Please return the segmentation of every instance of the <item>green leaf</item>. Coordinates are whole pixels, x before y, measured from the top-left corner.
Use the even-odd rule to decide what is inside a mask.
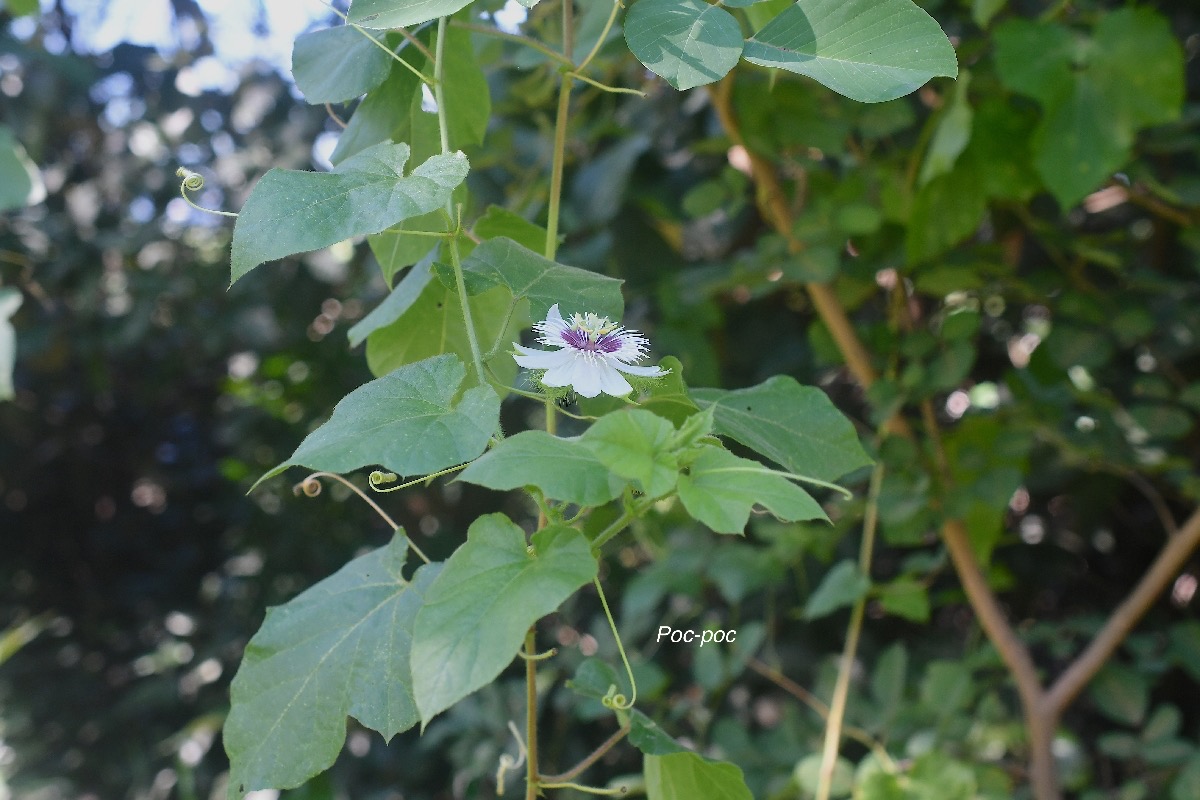
[[[558,302],[565,317],[569,318],[572,313],[592,312],[619,321],[623,313],[622,281],[586,270],[562,265],[546,259],[508,238],[502,237],[487,240],[477,246],[462,264],[467,294],[476,295],[497,286],[505,286],[515,298],[528,298],[531,317],[544,320],[550,307]],[[453,273],[447,268],[438,271],[445,281],[453,286]]]
[[[10,287],[0,287],[0,401],[12,399],[14,395],[13,377],[16,355],[16,332],[10,320],[22,304],[23,296],[17,289]]]
[[[630,8],[625,21],[625,37],[631,51],[649,69],[665,79],[676,89],[683,90],[719,81],[735,66],[743,51],[743,41],[740,27],[735,18],[721,7],[696,0],[639,0]]]
[[[644,773],[648,800],[753,800],[753,796],[746,785],[742,770],[734,764],[708,760],[695,753],[686,751],[664,755],[644,755]]]
[[[355,109],[330,156],[330,162],[336,165],[372,146],[387,141],[404,141],[411,145],[413,140],[412,117],[414,105],[419,107],[422,95],[420,79],[413,72],[393,60],[390,73],[383,83],[371,91]],[[405,41],[398,46],[397,55],[420,72],[425,65],[425,57],[414,47]]]
[[[921,262],[939,255],[976,231],[983,220],[987,205],[983,184],[972,171],[956,169],[933,179],[916,194],[908,224],[905,244],[907,257],[910,263]]]
[[[889,583],[877,587],[881,606],[887,612],[918,623],[928,622],[930,615],[930,602],[927,587],[910,577],[902,576]]]
[[[738,457],[719,447],[709,445],[703,447],[686,472],[678,477],[678,494],[684,506],[692,516],[718,533],[741,534],[744,530],[754,505],[764,506],[778,518],[785,521],[828,519],[820,505],[802,489],[787,479],[756,462]]]
[[[887,725],[903,702],[906,685],[908,658],[907,651],[900,642],[889,647],[877,660],[871,678],[871,694],[878,703],[878,712],[876,716],[876,724],[881,728]]]
[[[1079,38],[1064,27],[1013,19],[997,27],[995,34],[997,71],[1007,87],[1036,99],[1043,107],[1043,117],[1034,138],[1035,164],[1046,185],[1065,208],[1071,206],[1127,162],[1136,133],[1140,128],[1178,119],[1183,98],[1182,53],[1167,21],[1153,10],[1126,8],[1102,16],[1091,41]]]
[[[396,276],[406,268],[436,255],[436,249],[443,239],[415,234],[411,232],[446,233],[449,223],[443,209],[439,210],[405,220],[390,227],[387,232],[368,236],[368,244],[379,265],[384,278],[388,285],[392,285]],[[465,184],[461,184],[455,192],[454,202],[458,202],[457,195],[461,194],[465,202]]]
[[[841,608],[852,605],[866,595],[871,586],[869,578],[862,574],[857,565],[853,561],[843,560],[834,565],[826,574],[805,605],[803,617],[808,620],[816,619],[827,615]]]
[[[350,26],[340,26],[303,34],[296,39],[292,56],[292,72],[297,85],[309,104],[336,103],[359,97],[380,85],[388,77],[393,62],[388,53],[361,32]]]
[[[408,309],[415,304],[432,280],[431,267],[437,255],[436,249],[429,253],[409,271],[381,303],[348,331],[349,344],[355,348],[372,333],[388,326],[400,319]]]
[[[971,699],[973,682],[970,670],[960,662],[943,660],[930,662],[927,667],[921,683],[920,691],[922,702],[942,716],[966,707]]]
[[[670,446],[675,430],[669,421],[644,409],[619,410],[605,415],[583,434],[581,440],[596,456],[602,464],[618,476],[637,482],[638,488],[649,497],[658,497],[667,494],[675,487],[679,467],[677,458]]]
[[[341,163],[332,173],[271,169],[254,187],[236,222],[232,250],[232,282],[263,262],[332,245],[355,236],[378,233],[401,220],[430,212],[445,205],[453,189],[465,179],[470,164],[462,153],[434,156],[405,176],[403,169],[410,153],[407,144],[380,143]]]
[[[845,96],[864,103],[883,102],[911,93],[935,76],[956,77],[958,68],[954,49],[936,22],[925,11],[908,0],[806,0],[790,6],[745,43],[745,58],[752,63],[779,68],[807,76]]]
[[[527,220],[521,216],[500,206],[489,205],[483,216],[474,222],[473,230],[478,237],[484,240],[501,237],[505,237],[514,241],[521,246],[536,253],[543,252],[545,247],[546,229]]]
[[[956,81],[950,101],[943,111],[925,156],[918,178],[918,185],[923,186],[935,177],[948,173],[971,139],[973,112],[968,100],[968,88],[970,84],[970,73],[964,70]]]
[[[1135,727],[1140,726],[1145,718],[1149,703],[1149,684],[1144,673],[1136,669],[1117,662],[1109,662],[1098,672],[1089,685],[1089,694],[1099,710],[1114,721]]]
[[[1044,105],[1052,103],[1059,97],[1069,91],[1071,67],[1076,49],[1075,38],[1068,28],[1055,24],[1045,24],[1015,17],[996,26],[992,36],[995,46],[996,67],[1002,82],[1011,89],[1034,98]]]
[[[348,16],[350,22],[369,28],[382,29],[412,26],[445,16],[449,16],[468,5],[472,0],[353,0]]]
[[[1180,771],[1171,786],[1170,800],[1193,800],[1200,795],[1200,753],[1194,753]]]
[[[445,353],[457,355],[464,363],[472,358],[462,310],[457,292],[438,281],[428,281],[422,287],[416,300],[392,322],[368,333],[367,362],[374,375],[383,375],[398,367]],[[481,348],[488,350],[494,342],[502,345],[517,339],[528,318],[526,312],[519,303],[511,318],[508,313],[513,302],[506,290],[498,288],[468,300]],[[507,352],[500,352],[490,363],[499,381],[508,382],[515,377],[518,367]],[[473,369],[467,379],[472,386],[478,382]]]
[[[500,513],[479,517],[469,528],[467,541],[446,561],[444,569],[430,587],[415,622],[411,661],[415,695],[422,724],[476,690],[493,681],[513,659],[531,625],[553,611],[577,589],[595,578],[598,566],[582,533],[566,526],[551,526],[536,532],[529,547],[523,530]]]
[[[829,481],[872,463],[863,449],[853,426],[820,389],[801,385],[788,376],[775,376],[756,386],[740,390],[694,389],[690,394],[701,410],[715,404],[715,433],[730,437],[779,464],[791,472]]]
[[[546,497],[583,506],[600,506],[619,496],[625,484],[615,476],[576,438],[559,438],[543,431],[529,430],[505,439],[471,464],[457,479],[499,490],[508,490],[529,486],[538,488]]]
[[[45,188],[38,170],[8,127],[0,125],[0,212],[39,203],[45,198]]]
[[[813,753],[801,759],[792,772],[794,777],[806,796],[817,794],[823,758],[821,753]],[[854,774],[852,766],[849,761],[839,756],[835,761],[830,783],[830,798],[843,798],[849,796],[854,782]]]
[[[666,356],[658,363],[661,368],[668,371],[666,375],[651,384],[648,397],[640,402],[640,407],[667,419],[677,426],[683,425],[687,419],[696,414],[699,409],[689,395],[682,376],[683,370],[681,362],[673,356]]]
[[[399,533],[389,545],[361,556],[284,605],[270,609],[261,628],[250,641],[231,688],[232,704],[222,733],[231,764],[230,797],[259,789],[295,787],[333,764],[344,743],[348,714],[388,739],[417,723],[409,664],[413,624],[423,597],[441,565],[423,566],[409,582],[400,574],[406,562],[407,540]]]
[[[490,387],[469,388],[455,404],[454,398],[467,372],[462,362],[454,355],[440,355],[400,368],[351,392],[337,404],[329,421],[308,436],[290,458],[264,475],[260,482],[284,471],[289,466],[302,465],[315,470],[344,473],[369,465],[378,465],[401,475],[423,475],[474,459],[482,452],[499,423],[499,398]]]
[[[14,17],[18,17],[36,14],[40,9],[39,0],[4,0],[4,3]]]
[[[491,104],[489,87],[486,77],[477,61],[470,30],[450,26],[447,31],[443,56],[446,60],[443,78],[448,132],[451,147],[462,148],[483,143],[491,117]]]

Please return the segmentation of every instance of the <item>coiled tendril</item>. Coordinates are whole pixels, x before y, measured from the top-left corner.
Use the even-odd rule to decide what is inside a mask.
[[[188,192],[193,192],[201,190],[205,184],[204,176],[180,166],[176,171],[176,175],[181,178],[180,193],[184,200],[191,206],[200,211],[212,214],[237,218],[237,213],[205,208],[197,204],[189,197]]]

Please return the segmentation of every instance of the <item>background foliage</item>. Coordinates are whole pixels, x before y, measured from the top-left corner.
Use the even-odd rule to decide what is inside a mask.
[[[811,787],[823,720],[795,694],[830,697],[849,604],[867,591],[871,599],[848,711],[845,781],[866,797],[902,796],[871,766],[878,742],[905,765],[914,797],[1008,797],[1024,791],[1027,743],[1009,675],[973,620],[937,535],[939,501],[967,521],[972,545],[1042,669],[1053,675],[1071,659],[1146,570],[1174,524],[1200,503],[1195,416],[1200,410],[1198,14],[1191,5],[924,3],[955,42],[961,75],[877,106],[852,103],[805,79],[743,65],[715,89],[680,93],[645,71],[614,33],[596,64],[606,83],[643,88],[649,99],[581,89],[573,112],[560,261],[626,280],[626,318],[679,360],[689,385],[737,388],[783,372],[824,388],[867,438],[896,409],[924,431],[923,400],[938,418],[956,491],[942,498],[935,453],[893,436],[878,453],[888,469],[880,493],[881,543],[868,586],[853,567],[862,501],[835,507],[833,527],[753,519],[747,542],[725,540],[669,511],[642,524],[610,575],[623,637],[634,646],[641,698],[674,735],[741,766],[756,797],[792,797]],[[319,500],[295,499],[282,479],[242,494],[371,373],[341,337],[381,299],[396,268],[381,247],[334,248],[262,268],[225,293],[231,229],[190,213],[174,192],[177,163],[208,175],[205,205],[239,209],[252,181],[271,167],[312,169],[314,136],[340,130],[323,109],[298,102],[281,77],[248,71],[232,92],[182,93],[190,58],[125,45],[100,58],[72,55],[70,15],[46,14],[29,37],[0,38],[0,119],[40,168],[47,199],[0,221],[0,275],[25,298],[11,319],[19,341],[13,401],[0,407],[1,627],[0,777],[17,796],[208,796],[219,791],[227,765],[215,738],[228,708],[228,681],[265,606],[286,600],[391,533],[333,488]],[[1197,797],[1200,773],[1195,695],[1200,656],[1194,561],[1063,718],[1057,752],[1065,787],[1083,797]],[[505,723],[524,714],[516,672],[391,745],[353,727],[335,770],[295,793],[322,796],[492,797],[497,756],[512,747]],[[459,139],[487,142],[470,150],[474,210],[494,204],[535,223],[543,218],[556,74],[543,58],[504,42],[460,32],[487,76],[451,107],[492,111],[457,120]],[[594,596],[582,595],[546,624],[563,654],[546,666],[548,762],[567,767],[610,734],[564,685],[616,661]],[[450,482],[392,500],[388,509],[432,557],[448,555],[481,512],[528,510],[488,490]],[[814,308],[808,284],[829,284],[867,346],[880,380],[864,395]],[[693,649],[655,644],[657,625],[738,627],[737,647]],[[417,164],[434,151],[427,116],[411,108],[381,123],[411,133]],[[608,4],[580,4],[579,42],[599,36]],[[526,29],[554,43],[557,4],[534,7]],[[375,113],[364,102],[337,144],[343,157],[362,149],[354,135]],[[754,27],[788,4],[769,0],[738,11]],[[638,757],[618,749],[604,777],[638,771]],[[535,408],[507,405],[508,426],[524,428]],[[781,178],[774,196],[752,161],[764,159]],[[206,22],[198,6],[176,2],[178,21]]]

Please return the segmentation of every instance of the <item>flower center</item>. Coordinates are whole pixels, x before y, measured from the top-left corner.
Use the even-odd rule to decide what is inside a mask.
[[[610,354],[620,349],[622,344],[618,325],[611,322],[608,318],[589,313],[583,315],[576,313],[571,317],[570,326],[562,335],[563,339],[575,349],[592,353]]]

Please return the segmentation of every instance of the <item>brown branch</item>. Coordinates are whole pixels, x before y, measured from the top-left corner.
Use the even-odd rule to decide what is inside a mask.
[[[619,729],[591,753],[570,769],[560,774],[554,775],[541,775],[539,779],[540,783],[556,784],[571,781],[591,766],[608,752],[628,734],[632,727],[627,725]]]
[[[1138,584],[1110,616],[1102,628],[1055,682],[1046,695],[1047,703],[1060,714],[1082,690],[1181,570],[1200,545],[1200,509],[1197,509],[1173,537],[1169,538],[1165,546]]]
[[[732,141],[745,150],[750,161],[752,178],[756,187],[757,204],[766,221],[787,241],[790,251],[794,253],[804,249],[804,245],[794,234],[791,210],[774,166],[761,156],[747,147],[732,107],[733,73],[718,83],[710,86],[709,94],[719,120]],[[836,296],[828,285],[808,281],[804,286],[820,318],[829,330],[852,375],[865,391],[879,378],[870,357]],[[903,418],[897,415],[889,421],[889,430],[911,438],[911,431]]]

